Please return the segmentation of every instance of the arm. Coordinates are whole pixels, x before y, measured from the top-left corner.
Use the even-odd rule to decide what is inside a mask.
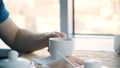
[[[0,24],[0,36],[5,43],[13,49],[21,52],[31,52],[36,50],[41,49],[48,46],[49,42],[49,38],[52,37],[63,37],[66,36],[62,33],[57,33],[59,32],[53,33],[47,33],[39,34],[33,33],[24,29],[20,29],[20,28],[15,25],[17,24],[13,24],[15,23],[8,17],[4,22]]]

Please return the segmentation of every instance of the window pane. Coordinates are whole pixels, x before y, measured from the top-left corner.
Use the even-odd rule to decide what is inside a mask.
[[[12,18],[16,24],[22,28],[24,28],[28,29],[32,31],[39,32],[47,32],[56,31],[60,31],[60,14],[59,16],[60,11],[60,7],[59,0],[9,0],[11,1],[7,0],[4,0],[5,3],[7,8],[9,11]]]
[[[119,10],[120,7],[119,2],[120,4],[119,0],[74,0],[75,12],[75,33],[82,34],[114,34],[114,32],[119,30],[120,26],[119,28],[120,25],[119,20],[120,22],[119,15],[120,13]]]

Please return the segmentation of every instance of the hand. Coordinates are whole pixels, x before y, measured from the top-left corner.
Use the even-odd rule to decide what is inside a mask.
[[[47,34],[48,36],[48,38],[56,37],[60,37],[65,38],[66,36],[66,34],[64,33],[56,32],[52,32]]]
[[[47,65],[51,66],[49,67],[52,68],[72,68],[72,66],[64,60],[62,59],[58,59],[60,60],[57,60]],[[84,61],[72,56],[67,56],[67,57],[75,66],[79,66],[84,64]]]
[[[48,46],[49,47],[49,38],[58,37],[65,38],[66,36],[66,34],[65,33],[55,32],[50,32],[52,33],[47,33],[48,41],[47,47]],[[49,48],[48,49],[49,52]]]

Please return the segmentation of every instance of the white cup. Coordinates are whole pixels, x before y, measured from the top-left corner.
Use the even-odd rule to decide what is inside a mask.
[[[58,55],[58,51],[59,52],[65,56],[70,55],[72,55],[73,49],[73,44],[74,44],[72,39],[60,38],[50,38],[49,41],[49,51],[52,58],[57,59],[61,57]]]
[[[86,60],[84,64],[84,68],[102,68],[102,66],[101,62],[94,60]]]
[[[114,35],[114,48],[115,52],[120,53],[120,35]]]

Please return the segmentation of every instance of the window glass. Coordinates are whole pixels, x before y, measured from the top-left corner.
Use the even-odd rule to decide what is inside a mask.
[[[75,14],[75,34],[114,34],[115,32],[120,30],[120,19],[119,17],[120,13],[120,9],[119,11],[120,7],[119,0],[74,0]]]
[[[19,27],[23,28],[36,32],[47,32],[56,31],[60,31],[60,7],[59,0],[4,0],[5,3],[8,10],[9,10],[10,14],[11,17],[14,21]]]

